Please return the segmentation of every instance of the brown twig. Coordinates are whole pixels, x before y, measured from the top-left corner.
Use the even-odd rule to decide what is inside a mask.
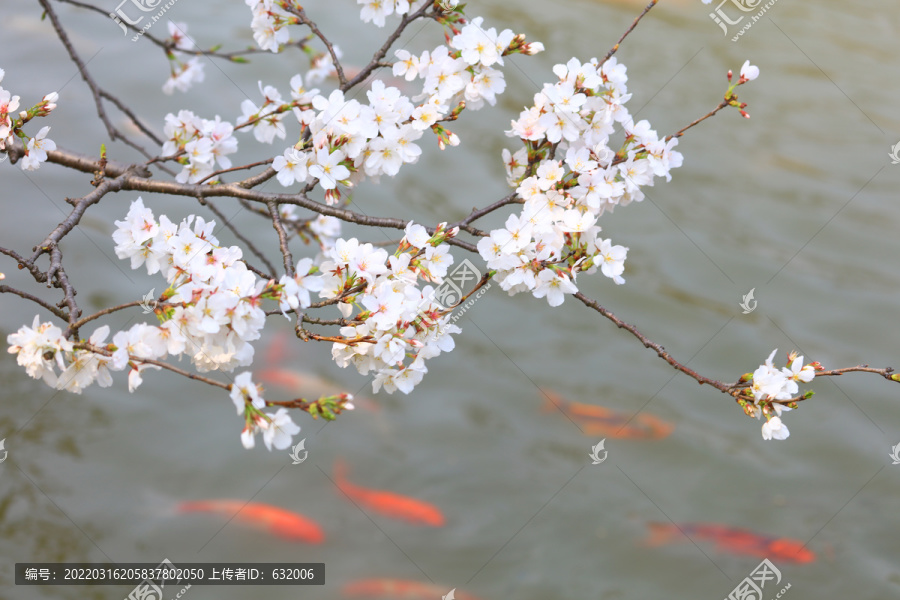
[[[62,320],[67,320],[67,314],[59,308],[52,305],[45,301],[30,294],[7,285],[0,285],[0,293],[10,293],[21,297],[36,303],[50,312]]]
[[[245,264],[255,272],[266,280],[273,279],[276,272],[274,266],[262,252],[255,246],[251,240],[241,233],[221,211],[210,202],[205,203],[206,208],[216,216],[225,227],[226,227],[262,261],[265,266],[269,270],[268,274],[264,273],[257,269],[252,268],[245,260]]]
[[[433,5],[429,2],[425,2],[417,11],[405,14],[396,30],[389,36],[387,40],[377,52],[373,56],[369,64],[364,67],[354,78],[341,85],[341,90],[345,92],[366,80],[373,71],[381,66],[381,62],[409,24],[424,16],[429,7]]]
[[[658,356],[675,368],[693,378],[701,385],[706,384],[732,396],[731,387],[722,382],[705,377],[701,375],[677,361],[659,344],[650,340],[635,327],[621,320],[610,311],[594,300],[585,296],[581,291],[573,295],[588,307],[593,309],[611,321],[618,327],[624,329],[633,335],[646,347],[656,352]]]
[[[188,378],[192,380],[198,381],[230,391],[232,386],[207,377],[203,376],[181,369],[163,361],[145,358],[140,358],[129,354],[129,361],[135,363],[157,366]],[[95,346],[86,342],[72,344],[75,349],[87,350],[91,352],[105,356],[112,356],[113,352],[109,350]]]
[[[348,83],[336,52],[332,44],[319,29],[315,23],[306,14],[305,9],[297,5],[286,5],[282,6],[286,11],[298,17],[300,24],[307,26],[313,34],[321,40],[330,54],[332,61],[337,73],[339,82],[342,90],[346,91]]]
[[[273,226],[276,231],[278,236],[280,249],[283,257],[283,261],[285,269],[285,273],[288,277],[293,278],[295,274],[294,264],[292,255],[288,245],[287,235],[284,229],[277,203],[270,201],[267,204]]]
[[[622,43],[626,38],[632,32],[647,13],[658,4],[658,0],[652,0],[645,8],[639,16],[635,18],[634,22],[632,24],[625,32],[609,52],[608,52],[603,61],[599,61],[601,65],[611,58],[617,51]]]
[[[112,124],[105,111],[103,104],[102,90],[87,70],[86,65],[75,50],[69,38],[49,0],[38,0],[45,13],[50,20],[55,32],[72,60],[76,65],[81,76],[90,89],[99,117],[103,123],[111,140],[120,140],[150,159],[150,154],[142,147],[123,134]]]

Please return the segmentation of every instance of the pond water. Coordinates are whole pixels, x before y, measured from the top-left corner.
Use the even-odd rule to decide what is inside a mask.
[[[320,587],[192,587],[184,598],[342,598],[340,587],[359,578],[414,580],[484,599],[723,599],[762,559],[721,550],[701,535],[648,547],[649,523],[714,523],[804,542],[817,559],[798,565],[772,558],[792,599],[900,597],[900,470],[887,455],[900,440],[899,388],[875,376],[853,375],[815,382],[816,397],[785,418],[792,435],[784,442],[763,442],[759,429],[728,397],[675,372],[628,334],[571,298],[557,310],[525,294],[510,298],[495,285],[462,317],[456,350],[431,362],[429,374],[410,396],[371,394],[366,377],[335,367],[327,347],[294,346],[281,358],[284,366],[317,374],[372,399],[329,425],[298,414],[309,460],[294,466],[287,452],[245,451],[238,441],[241,424],[226,393],[169,374],[150,373],[137,393],[128,394],[121,376],[110,389],[91,388],[80,396],[53,391],[26,376],[9,356],[0,362],[0,433],[9,454],[0,471],[0,597],[122,599],[128,587],[13,587],[13,563],[31,561],[100,562],[325,562],[327,585]],[[715,106],[726,88],[725,73],[750,59],[763,74],[740,90],[752,119],[729,109],[686,134],[679,147],[686,160],[670,182],[647,189],[647,199],[602,217],[605,235],[630,248],[623,287],[597,275],[578,279],[581,289],[702,374],[730,382],[762,362],[773,348],[798,351],[828,367],[900,365],[895,322],[900,295],[897,189],[900,171],[887,154],[900,138],[900,83],[892,53],[900,27],[897,3],[779,0],[734,43],[708,16],[717,6],[663,0],[624,43],[617,56],[628,66],[631,111],[663,133],[674,132]],[[463,145],[442,153],[428,142],[419,164],[357,190],[354,201],[366,214],[403,217],[426,223],[456,219],[507,194],[499,151],[513,145],[502,133],[550,74],[555,63],[604,55],[643,7],[639,1],[470,1],[467,12],[545,43],[546,53],[507,61],[507,90],[497,107],[466,115],[455,128]],[[234,120],[245,97],[258,98],[257,80],[285,89],[302,56],[254,56],[251,65],[207,63],[205,84],[171,97],[159,93],[168,69],[162,52],[146,40],[131,43],[108,18],[55,3],[95,78],[160,131],[165,113],[183,108]],[[51,137],[64,148],[95,155],[104,139],[91,98],[36,3],[2,1],[3,86],[29,100],[61,89]],[[66,258],[85,310],[136,300],[160,282],[116,260],[110,234],[136,193],[108,196],[65,241]],[[26,253],[68,212],[63,198],[87,193],[87,179],[50,165],[28,174],[2,163],[2,244]],[[253,499],[314,517],[327,534],[321,545],[299,545],[212,515],[175,513],[179,501],[218,498]],[[544,412],[542,389],[627,414],[651,414],[675,426],[665,439],[622,439],[586,434],[557,411]],[[332,466],[345,459],[357,484],[420,498],[441,507],[447,522],[442,528],[418,527],[361,510],[336,492]],[[242,48],[251,43],[244,2],[181,0],[169,12],[204,47]],[[361,23],[354,1],[304,2],[310,16],[342,47],[349,65],[364,65],[386,31]],[[217,205],[274,258],[278,248],[270,225],[223,198]],[[4,337],[34,319],[34,307],[4,295],[0,327]],[[174,219],[205,210],[190,199],[143,196],[150,206]],[[434,26],[411,28],[397,46],[422,50],[441,42]],[[7,259],[0,264],[10,283],[40,293]],[[113,329],[146,317],[136,309],[107,320]],[[604,437],[608,460],[592,466],[588,453]],[[752,287],[759,308],[745,316],[738,303]],[[258,160],[255,142],[243,135],[240,158]],[[288,323],[276,317],[258,355]],[[501,211],[483,224],[496,227],[508,213]],[[113,144],[113,157],[132,158],[128,150]],[[734,19],[739,13],[730,2],[720,8]]]

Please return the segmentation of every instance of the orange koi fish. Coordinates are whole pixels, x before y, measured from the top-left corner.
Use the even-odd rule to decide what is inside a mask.
[[[207,500],[183,502],[177,506],[177,511],[182,513],[195,512],[211,512],[235,519],[268,531],[279,537],[290,540],[316,544],[324,542],[324,535],[318,524],[310,519],[299,514],[275,506],[259,503],[248,503],[238,500]]]
[[[650,535],[643,543],[649,546],[656,546],[679,539],[685,536],[715,542],[717,550],[786,562],[804,564],[816,561],[816,555],[805,547],[804,542],[787,538],[777,538],[761,535],[751,531],[717,524],[699,523],[676,524],[649,522]]]
[[[388,598],[395,600],[436,600],[444,597],[457,600],[479,600],[473,596],[453,589],[451,594],[444,588],[431,584],[410,580],[380,579],[363,579],[346,583],[342,588],[342,593],[345,597]]]
[[[545,392],[546,396],[544,411],[549,412],[555,408],[561,411],[571,419],[579,424],[585,434],[590,436],[601,435],[612,438],[645,439],[661,439],[666,437],[675,429],[673,425],[664,421],[653,415],[645,413],[632,417],[601,406],[569,401],[552,392]]]
[[[387,491],[364,488],[352,483],[347,480],[347,467],[343,460],[336,460],[334,468],[334,479],[338,488],[352,500],[361,506],[388,517],[404,520],[413,524],[440,527],[445,524],[445,519],[440,509],[429,503],[413,498]]]

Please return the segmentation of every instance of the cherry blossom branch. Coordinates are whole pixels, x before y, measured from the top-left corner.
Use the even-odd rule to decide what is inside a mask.
[[[163,361],[152,359],[142,358],[129,354],[129,361],[138,364],[142,364],[156,366],[186,377],[192,380],[201,382],[230,391],[233,385],[226,384],[216,380],[181,369]],[[113,355],[112,351],[91,344],[87,342],[74,343],[72,348],[86,350],[94,353],[109,357]]]

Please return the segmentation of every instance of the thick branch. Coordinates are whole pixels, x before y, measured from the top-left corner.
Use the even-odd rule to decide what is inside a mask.
[[[241,183],[214,185],[181,184],[177,182],[153,180],[129,174],[117,178],[119,189],[199,198],[216,197],[233,197],[264,204],[273,201],[279,204],[293,204],[327,216],[332,216],[344,221],[368,226],[398,229],[404,229],[408,221],[395,218],[368,216],[335,206],[331,206],[311,199],[304,194],[285,194],[267,193],[245,188]],[[99,161],[66,151],[56,150],[48,153],[48,161],[86,172],[93,172],[100,169]],[[472,252],[477,252],[475,245],[452,237],[448,243]],[[487,235],[470,226],[467,230],[477,235]],[[430,233],[434,232],[434,227],[427,227]]]

